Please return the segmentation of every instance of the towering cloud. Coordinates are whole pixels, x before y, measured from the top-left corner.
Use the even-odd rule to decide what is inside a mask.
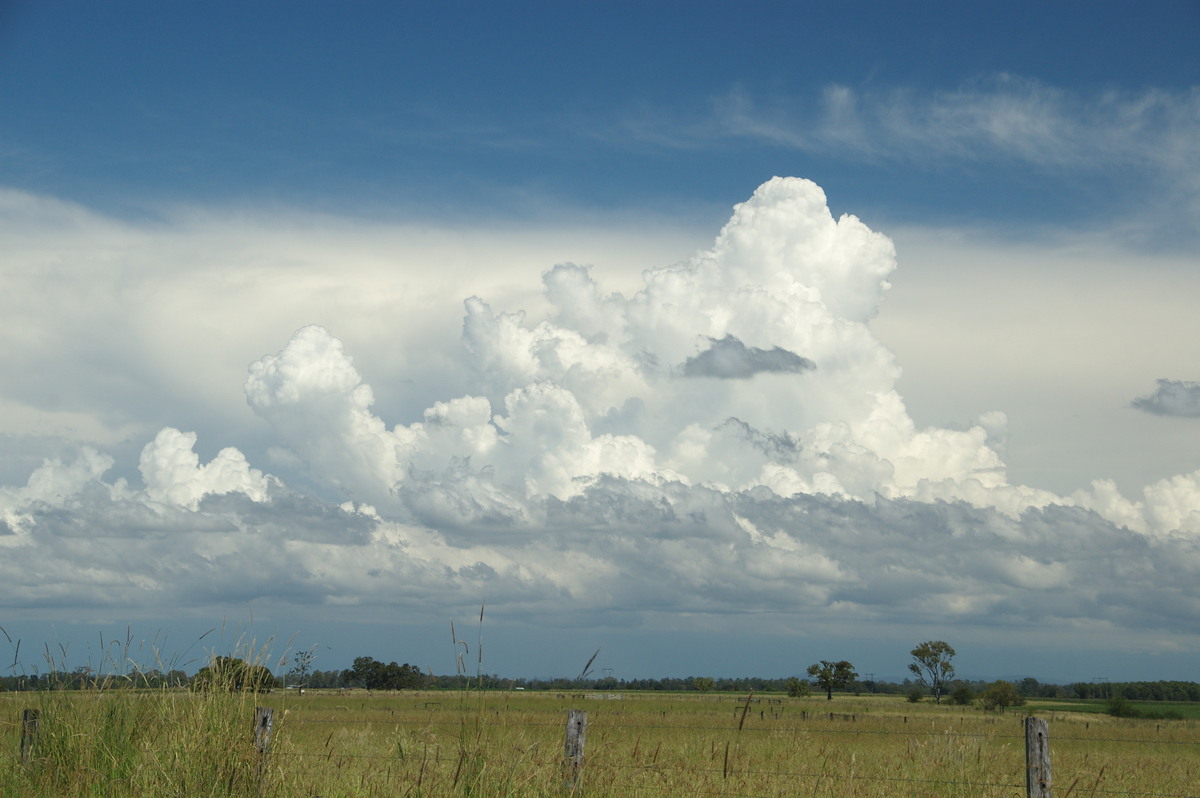
[[[807,180],[772,179],[738,208],[711,248],[680,264],[645,271],[644,288],[633,296],[601,295],[587,268],[559,265],[543,276],[550,317],[534,323],[520,309],[496,313],[482,298],[467,299],[462,341],[484,395],[451,398],[429,409],[424,422],[391,427],[371,413],[372,395],[331,333],[318,327],[301,330],[282,352],[254,364],[246,389],[249,402],[320,477],[353,498],[398,508],[403,485],[431,482],[470,493],[468,505],[507,507],[575,495],[602,475],[700,485],[735,491],[765,485],[784,495],[822,491],[869,501],[874,495],[985,499],[986,491],[1003,486],[1003,466],[982,425],[963,431],[916,429],[894,387],[898,367],[867,326],[882,302],[895,261],[891,243],[850,215],[834,220],[820,188]],[[795,442],[785,451],[766,449],[755,442],[773,434]]]
[[[443,371],[454,379],[387,387],[428,397],[443,383],[472,386],[460,395],[433,395],[410,418],[391,418],[334,329],[310,324],[251,365],[243,390],[251,411],[265,421],[277,476],[266,475],[231,447],[202,464],[196,434],[166,427],[141,451],[141,485],[105,478],[115,460],[92,449],[43,463],[22,487],[0,488],[0,596],[16,602],[53,570],[66,593],[114,606],[176,601],[204,604],[258,590],[276,600],[343,606],[401,602],[415,613],[436,605],[439,617],[468,595],[530,618],[561,618],[586,610],[589,623],[635,624],[678,612],[749,616],[782,610],[864,621],[929,618],[944,624],[1097,624],[1115,628],[1197,627],[1194,616],[1163,619],[1158,607],[1191,607],[1200,553],[1200,472],[1161,480],[1129,500],[1108,480],[1067,498],[1009,482],[1000,446],[1008,419],[994,410],[962,429],[920,428],[895,390],[900,368],[869,326],[885,298],[896,262],[891,242],[852,216],[832,217],[820,188],[805,180],[776,178],[738,207],[711,247],[680,263],[646,270],[634,294],[604,293],[588,267],[560,264],[543,274],[544,311],[492,307],[486,297],[466,297],[460,339]],[[1151,405],[1186,408],[1188,384],[1162,383]]]
[[[851,216],[832,218],[821,189],[807,180],[775,178],[738,207],[711,247],[678,264],[646,270],[638,293],[602,295],[588,268],[564,263],[542,276],[549,315],[536,321],[520,309],[497,312],[478,296],[466,300],[461,343],[480,394],[438,400],[418,423],[389,425],[372,411],[373,395],[332,333],[320,327],[302,328],[281,352],[254,363],[245,391],[249,402],[318,480],[350,499],[389,509],[399,518],[462,528],[482,519],[519,523],[544,516],[544,500],[577,497],[606,478],[701,486],[735,494],[762,486],[783,497],[817,494],[870,502],[879,497],[958,501],[1017,517],[1030,508],[1079,504],[1135,530],[1169,532],[1180,512],[1162,507],[1194,500],[1185,487],[1154,487],[1141,502],[1129,502],[1103,482],[1068,499],[1008,482],[999,448],[1007,422],[1003,412],[986,413],[969,429],[917,429],[894,386],[900,369],[868,327],[885,297],[896,259],[890,242]],[[1158,393],[1179,405],[1187,386],[1163,383]]]

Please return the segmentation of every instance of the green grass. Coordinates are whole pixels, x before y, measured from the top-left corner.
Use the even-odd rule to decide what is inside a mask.
[[[1125,703],[1149,720],[1181,719],[1186,720],[1200,720],[1200,704],[1192,702],[1146,701],[1130,701]],[[1106,714],[1109,708],[1108,700],[1098,699],[1056,699],[1054,700],[1033,700],[1023,709],[1028,711],[1049,712],[1072,712],[1090,714]],[[1166,718],[1160,717],[1164,715],[1171,716]]]
[[[193,693],[177,690],[139,691],[128,688],[87,691],[57,691],[0,695],[5,721],[4,749],[13,753],[12,761],[0,766],[0,794],[28,796],[174,796],[257,795],[254,751],[243,723],[247,710],[253,712],[252,696],[235,693]],[[18,761],[21,709],[36,709],[40,715],[30,762],[23,766]]]
[[[412,692],[396,693],[276,691],[270,694],[127,690],[0,694],[0,794],[48,798],[62,796],[257,796],[363,796],[564,796],[563,749],[567,709],[578,708],[588,712],[586,756],[581,793],[598,798],[637,796],[817,796],[1006,798],[1024,793],[1023,715],[1026,710],[1048,718],[1057,795],[1119,794],[1151,790],[1158,795],[1189,795],[1200,781],[1200,722],[1131,720],[1078,712],[1075,702],[1037,703],[1001,714],[886,696],[788,698],[755,695],[748,709],[743,696],[627,693],[619,700],[540,692]],[[17,762],[20,710],[37,707],[43,718],[34,760],[24,768]],[[256,703],[275,709],[274,738],[269,758],[262,760],[253,746],[253,713]]]

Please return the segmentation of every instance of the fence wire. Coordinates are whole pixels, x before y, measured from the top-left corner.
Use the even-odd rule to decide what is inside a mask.
[[[602,723],[590,722],[588,731],[599,730],[693,731],[700,732],[753,734],[788,732],[810,734],[878,736],[955,738],[1024,741],[1024,734],[991,734],[979,732],[957,732],[948,728],[943,731],[896,731],[875,729],[829,728],[789,725],[739,727],[735,725],[725,726],[677,724]],[[311,718],[295,717],[286,721],[290,724],[348,726],[357,725],[385,725],[414,728],[426,728],[430,726],[459,726],[463,721],[449,719],[441,721],[425,720],[408,720],[389,718],[365,719]],[[1053,735],[1052,742],[1074,742],[1195,746],[1200,748],[1200,742],[1188,740]],[[533,721],[522,721],[521,726],[529,728],[561,728],[563,724]]]

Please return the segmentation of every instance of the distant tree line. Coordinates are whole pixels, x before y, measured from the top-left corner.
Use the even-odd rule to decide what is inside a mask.
[[[1101,699],[1109,699],[1115,696],[1121,696],[1127,700],[1144,701],[1200,701],[1200,684],[1194,682],[1173,681],[1102,682],[1076,683],[1068,687],[1074,697]]]
[[[806,696],[814,687],[831,699],[834,691],[902,695],[919,700],[937,691],[938,696],[959,704],[977,703],[989,709],[1020,705],[1027,698],[1091,699],[1137,701],[1200,701],[1200,682],[1170,681],[1043,683],[1034,678],[994,682],[953,679],[953,668],[946,668],[947,650],[936,645],[922,644],[913,650],[931,657],[936,670],[913,669],[918,678],[896,682],[860,678],[848,661],[822,661],[808,669],[813,682],[793,676],[779,678],[694,676],[632,679],[576,677],[539,679],[505,678],[492,674],[468,675],[431,675],[410,664],[384,663],[368,656],[356,657],[350,669],[324,670],[314,669],[312,652],[295,654],[295,667],[278,677],[265,667],[231,657],[217,657],[191,677],[182,670],[137,670],[117,675],[98,674],[85,666],[74,670],[0,676],[0,691],[93,689],[97,687],[263,689],[302,687],[313,689],[365,688],[372,690],[432,689],[437,690],[498,690],[635,692],[639,691],[744,693],[753,692]]]
[[[385,664],[370,657],[359,657],[354,660],[352,668],[343,672],[343,681],[372,690],[392,690],[415,689],[426,686],[426,678],[416,666],[407,664],[399,665],[395,661]]]

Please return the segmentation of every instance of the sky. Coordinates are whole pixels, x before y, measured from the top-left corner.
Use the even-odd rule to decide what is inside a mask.
[[[917,642],[946,639],[965,678],[1200,679],[1200,64],[1197,3],[625,3],[5,2],[0,12],[0,662],[10,672],[81,666],[198,668],[210,654],[253,653],[275,664],[311,648],[317,669],[345,668],[360,655],[452,674],[465,640],[474,669],[509,677],[575,676],[598,648],[593,670],[618,677],[799,675],[814,661],[850,659],[861,674],[900,680]]]

